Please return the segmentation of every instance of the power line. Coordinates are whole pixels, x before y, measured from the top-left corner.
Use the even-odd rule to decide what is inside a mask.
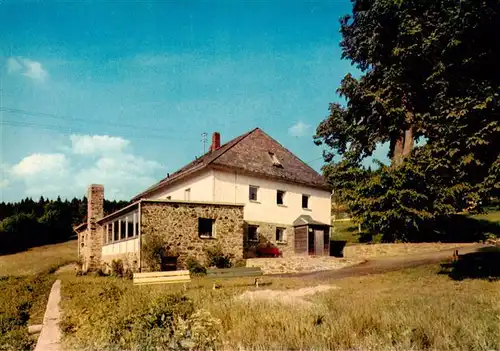
[[[72,121],[76,121],[84,123],[97,123],[100,125],[106,125],[121,128],[131,128],[135,130],[139,129],[147,131],[163,131],[167,132],[169,130],[148,127],[130,124],[118,123],[103,121],[95,119],[88,119],[69,116],[65,116],[49,113],[40,112],[6,107],[0,107],[0,111],[15,114],[33,116],[40,116],[55,119]]]
[[[37,123],[17,121],[4,120],[0,121],[0,125],[5,125],[12,126],[29,128],[38,129],[42,129],[61,132],[65,134],[70,134],[75,132],[82,133],[87,133],[89,132],[78,128],[66,128],[59,126],[50,125]],[[189,138],[178,136],[174,137],[168,136],[154,135],[140,134],[134,133],[133,138],[154,139],[160,139],[164,140],[168,139],[183,140],[189,140]]]
[[[318,160],[323,159],[323,156],[321,156],[319,157],[314,159],[304,163],[308,164],[314,162]]]

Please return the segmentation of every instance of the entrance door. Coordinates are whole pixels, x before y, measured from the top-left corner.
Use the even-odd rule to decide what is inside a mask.
[[[314,247],[315,255],[324,255],[324,231],[322,230],[314,230],[314,237],[315,239],[314,243]]]

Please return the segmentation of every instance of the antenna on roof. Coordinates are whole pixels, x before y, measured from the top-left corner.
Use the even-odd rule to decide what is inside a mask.
[[[207,153],[206,152],[207,135],[207,134],[208,133],[204,132],[202,133],[201,134],[202,138],[201,140],[203,144],[203,154]]]

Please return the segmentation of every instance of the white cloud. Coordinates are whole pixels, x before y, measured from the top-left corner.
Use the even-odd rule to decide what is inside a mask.
[[[17,59],[10,57],[12,58],[8,58],[7,63],[7,69],[9,74],[11,74],[20,71],[23,67],[19,62]]]
[[[71,135],[70,137],[72,144],[72,149],[75,154],[86,155],[100,155],[121,152],[129,145],[129,141],[120,137],[116,137],[105,135]]]
[[[119,137],[90,135],[72,135],[70,139],[72,147],[63,152],[55,153],[35,153],[27,156],[11,167],[5,166],[0,167],[0,171],[6,176],[0,179],[0,188],[16,182],[24,186],[24,195],[36,198],[42,195],[49,198],[83,196],[90,184],[95,183],[103,184],[105,188],[105,196],[109,199],[129,199],[157,181],[153,174],[164,167],[158,162],[144,158],[126,151],[130,141]]]
[[[11,168],[10,173],[13,180],[18,180],[24,182],[26,195],[36,197],[42,195],[49,197],[54,197],[59,195],[63,192],[71,187],[70,172],[70,162],[66,155],[58,153],[46,154],[34,153],[24,158],[18,163]]]
[[[291,136],[302,137],[300,136],[305,136],[309,131],[311,127],[311,125],[306,124],[300,121],[290,127],[288,131]]]
[[[19,74],[28,77],[34,81],[43,82],[48,78],[48,73],[47,71],[40,62],[25,58],[21,57],[11,57],[7,59],[7,69],[9,74]]]
[[[64,154],[41,154],[35,153],[24,158],[17,164],[12,167],[12,173],[17,176],[22,177],[38,176],[42,174],[51,174],[58,173],[62,172],[67,169],[68,165],[68,160]]]
[[[124,199],[129,198],[143,190],[157,181],[152,176],[153,172],[163,167],[159,163],[130,154],[117,154],[110,157],[108,156],[102,157],[91,167],[79,171],[75,176],[75,182],[79,187],[86,188],[89,184],[94,183],[103,184],[105,189],[106,197]]]

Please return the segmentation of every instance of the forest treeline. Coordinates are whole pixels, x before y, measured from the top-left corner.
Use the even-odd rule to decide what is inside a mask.
[[[87,213],[87,198],[74,198],[71,200],[63,200],[59,197],[55,200],[50,200],[40,197],[39,201],[35,201],[31,198],[26,198],[18,202],[0,203],[0,254],[4,254],[17,252],[25,250],[31,247],[60,242],[70,239],[74,234],[73,227],[85,221]],[[104,200],[104,213],[108,214],[126,206],[128,201],[115,201]]]

